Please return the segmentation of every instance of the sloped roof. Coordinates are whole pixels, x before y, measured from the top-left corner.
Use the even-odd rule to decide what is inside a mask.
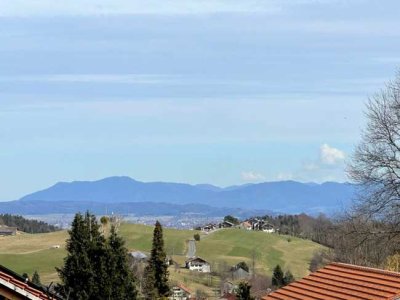
[[[148,256],[142,252],[138,251],[133,251],[135,252],[131,252],[130,255],[136,259],[146,259]]]
[[[193,293],[192,292],[191,290],[181,283],[177,285],[179,286],[178,287],[184,291],[189,294]]]
[[[377,300],[395,300],[400,294],[400,273],[340,263],[332,263],[300,280],[294,282],[285,287],[279,289],[263,298],[264,300],[280,299],[284,300],[293,299],[302,299],[335,300],[339,299],[344,300],[372,299]]]
[[[21,296],[26,297],[26,299],[41,299],[45,300],[50,299],[61,299],[61,298],[53,294],[47,297],[47,293],[43,287],[36,285],[29,281],[28,281],[23,277],[8,269],[1,265],[0,266],[0,285],[13,292]]]
[[[188,258],[190,259],[186,260],[186,263],[192,262],[207,263],[207,264],[209,263],[205,260],[199,257],[194,257],[192,258]]]

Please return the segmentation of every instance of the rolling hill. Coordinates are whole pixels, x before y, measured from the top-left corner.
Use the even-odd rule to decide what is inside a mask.
[[[283,236],[261,232],[255,232],[237,229],[223,229],[209,235],[202,235],[201,241],[197,243],[197,254],[215,266],[223,262],[232,265],[244,260],[250,263],[252,257],[256,256],[256,267],[259,273],[270,275],[273,267],[279,263],[286,269],[290,269],[298,279],[308,274],[308,266],[314,251],[322,247],[310,241],[291,237],[289,242],[287,236]],[[58,280],[55,267],[62,265],[63,257],[67,254],[64,248],[67,235],[66,231],[44,234],[24,234],[6,237],[0,237],[0,264],[10,268],[19,273],[25,273],[32,274],[36,269],[41,276],[42,280],[47,283]],[[120,233],[126,241],[126,246],[131,250],[137,250],[149,252],[151,245],[153,227],[133,224],[121,224]],[[173,256],[174,260],[181,264],[185,262],[186,244],[187,240],[193,237],[194,231],[188,230],[164,229],[167,253]],[[199,285],[191,282],[192,274],[184,270],[177,272],[170,269],[171,280],[183,280],[194,289]],[[61,245],[61,249],[52,249],[52,245]]]

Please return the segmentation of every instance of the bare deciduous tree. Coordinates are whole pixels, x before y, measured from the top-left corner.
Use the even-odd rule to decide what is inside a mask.
[[[349,166],[348,171],[350,178],[364,188],[362,200],[360,203],[359,210],[369,217],[377,218],[384,217],[391,221],[393,217],[397,219],[400,212],[400,73],[396,80],[389,83],[386,88],[372,98],[367,105],[367,111],[366,115],[368,120],[367,126],[362,135],[362,139],[353,156],[352,162]]]
[[[347,243],[358,253],[357,259],[364,259],[367,264],[381,265],[384,253],[390,256],[390,252],[399,250],[395,245],[400,239],[400,72],[396,79],[388,83],[385,89],[376,94],[368,101],[366,115],[368,123],[362,134],[362,138],[353,155],[352,160],[348,167],[349,177],[360,186],[359,197],[352,214],[346,225],[347,232],[351,237],[343,245]]]

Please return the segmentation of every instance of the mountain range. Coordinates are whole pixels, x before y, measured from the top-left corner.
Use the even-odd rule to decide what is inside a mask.
[[[127,212],[139,214],[164,214],[193,213],[200,212],[213,215],[231,213],[244,214],[269,212],[292,213],[299,213],[303,212],[311,214],[324,213],[331,214],[347,208],[356,194],[356,186],[349,183],[328,182],[320,184],[291,181],[282,181],[240,185],[223,188],[208,184],[193,185],[180,183],[156,182],[140,182],[128,177],[110,177],[95,181],[60,182],[46,189],[25,196],[18,200],[7,202],[0,202],[0,212],[7,212],[23,214],[68,213],[89,209],[103,213],[106,208],[120,213]]]

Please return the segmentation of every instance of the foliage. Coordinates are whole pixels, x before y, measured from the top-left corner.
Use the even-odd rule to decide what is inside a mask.
[[[239,219],[234,217],[230,215],[228,215],[224,217],[224,221],[229,222],[235,225],[237,225],[241,222],[240,221]]]
[[[32,284],[33,283],[39,286],[41,285],[41,282],[40,277],[37,271],[36,270],[33,274],[31,282],[32,280]]]
[[[150,286],[151,281],[152,273],[154,274],[154,288],[157,292],[157,296],[163,297],[168,296],[169,292],[168,279],[168,269],[166,253],[164,249],[164,245],[163,232],[161,224],[157,221],[154,228],[151,255],[149,261],[148,269],[146,270],[147,274],[146,281],[147,281],[146,288],[151,289],[151,291],[145,291],[146,294],[152,292],[151,285]]]
[[[104,226],[108,224],[110,222],[110,218],[106,216],[102,216],[100,219],[100,223]]]
[[[200,234],[197,233],[193,235],[194,240],[196,241],[200,241]]]
[[[399,272],[400,272],[400,254],[398,253],[391,256],[387,257],[386,262],[386,269],[390,271]]]
[[[295,281],[295,279],[292,273],[288,270],[287,272],[286,270],[283,280],[284,286],[289,284]]]
[[[107,283],[110,287],[110,291],[107,299],[117,299],[121,300],[128,299],[136,299],[137,294],[135,284],[135,279],[128,263],[128,254],[126,248],[124,247],[125,243],[123,239],[118,235],[114,226],[112,225],[110,235],[107,241],[107,272],[108,276],[106,277]]]
[[[22,231],[28,233],[44,233],[53,232],[59,230],[56,226],[50,225],[44,222],[35,220],[30,220],[26,219],[21,216],[8,214],[0,214],[0,225],[5,225],[11,227],[17,227],[19,231]]]
[[[310,262],[309,269],[312,272],[314,272],[323,267],[329,262],[331,261],[330,257],[330,253],[325,250],[319,250],[315,252],[314,252],[313,256]]]
[[[251,297],[251,296],[250,292],[251,286],[246,282],[240,282],[235,292],[236,296],[238,300],[252,300],[255,298]]]
[[[272,281],[272,285],[277,288],[283,287],[285,283],[284,280],[284,274],[279,264],[274,268],[273,272]]]
[[[133,276],[128,267],[127,260],[127,251],[121,238],[117,236],[114,228],[108,241],[100,234],[100,229],[95,216],[88,212],[83,216],[77,213],[73,221],[66,247],[68,254],[64,261],[64,265],[61,269],[57,269],[62,283],[57,288],[62,295],[67,296],[71,299],[83,300],[122,299],[136,299],[136,291],[134,285]]]
[[[281,269],[280,265],[278,265],[274,268],[273,272],[272,281],[272,286],[276,288],[279,288],[289,284],[295,280],[293,275],[288,269],[284,274],[282,269]]]
[[[157,298],[158,296],[158,292],[156,288],[155,275],[154,271],[151,265],[150,264],[145,267],[144,272],[143,279],[144,277],[143,288],[143,295],[145,299],[146,300],[152,300]]]

